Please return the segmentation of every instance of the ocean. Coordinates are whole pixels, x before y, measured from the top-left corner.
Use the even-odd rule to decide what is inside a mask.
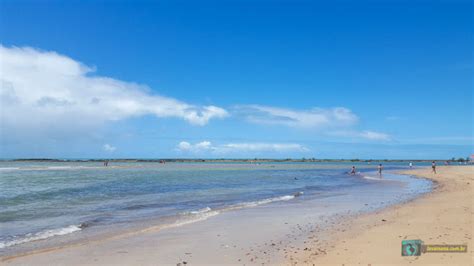
[[[273,204],[277,205],[287,202],[303,202],[321,198],[331,198],[342,200],[348,195],[362,195],[370,207],[359,211],[368,211],[412,199],[433,189],[429,180],[394,174],[396,170],[407,169],[406,164],[386,164],[381,179],[375,171],[375,166],[364,163],[356,164],[358,174],[348,175],[352,164],[346,163],[264,163],[260,164],[238,163],[111,163],[106,168],[99,162],[24,162],[2,161],[0,165],[0,254],[9,254],[21,250],[22,246],[34,244],[36,248],[53,239],[68,241],[105,231],[110,232],[117,228],[129,228],[153,224],[168,226],[181,226],[210,218],[224,212]],[[281,205],[287,208],[292,205]]]

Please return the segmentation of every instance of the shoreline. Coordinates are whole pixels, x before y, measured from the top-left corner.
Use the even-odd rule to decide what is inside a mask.
[[[184,256],[172,251],[164,252],[159,257],[149,255],[155,251],[148,248],[128,250],[132,244],[122,238],[127,238],[133,243],[141,244],[145,242],[153,245],[159,243],[156,239],[170,241],[176,241],[181,238],[192,244],[190,248],[194,252],[187,252],[183,253],[195,254],[200,249],[195,247],[193,241],[200,240],[206,240],[213,234],[219,238],[227,234],[228,236],[227,242],[234,242],[234,251],[230,246],[211,239],[211,243],[215,244],[215,249],[204,251],[204,255],[187,258],[183,261],[198,261],[207,262],[206,257],[215,256],[216,248],[228,252],[226,260],[216,259],[216,263],[229,264],[228,256],[233,258],[236,265],[249,264],[268,264],[277,265],[304,264],[311,265],[321,261],[325,264],[338,263],[339,253],[336,258],[328,259],[337,248],[339,244],[351,234],[360,233],[361,230],[348,230],[349,226],[356,224],[362,219],[374,220],[372,217],[391,210],[396,210],[419,200],[438,193],[442,186],[437,180],[429,179],[434,182],[431,191],[414,199],[383,207],[382,209],[360,214],[347,212],[347,214],[324,217],[326,225],[320,227],[321,223],[313,223],[316,216],[295,219],[288,224],[287,218],[274,216],[271,212],[265,212],[265,210],[282,207],[276,206],[258,207],[224,214],[219,218],[213,218],[203,222],[163,232],[150,228],[124,236],[120,235],[90,243],[85,243],[40,250],[25,254],[21,254],[1,258],[2,262],[9,265],[22,264],[42,264],[41,261],[49,263],[49,255],[53,256],[53,262],[71,262],[63,259],[66,256],[79,257],[89,253],[93,250],[97,249],[96,260],[88,260],[89,264],[113,263],[124,264],[152,264],[158,261],[172,265],[177,265],[175,257]],[[247,241],[255,231],[241,232],[243,236],[240,240],[225,230],[239,228],[243,231],[242,225],[237,222],[232,225],[226,225],[229,221],[236,220],[245,215],[249,217],[257,215],[263,216],[261,221],[254,225],[264,225],[271,221],[273,229],[283,230],[287,232],[285,239],[274,239],[273,234],[267,234],[262,237],[262,243],[252,248]],[[113,259],[106,259],[106,255],[121,258],[128,257],[129,260]],[[403,174],[413,175],[412,171],[422,171],[426,169],[415,169],[417,170],[404,171]],[[175,248],[184,249],[189,248],[179,245],[164,248],[171,249]],[[311,202],[306,202],[307,211],[312,211]],[[123,252],[121,256],[111,253],[112,250]],[[114,242],[121,248],[113,247],[113,243],[102,245],[106,242]],[[202,229],[209,231],[205,234],[197,234]],[[370,226],[375,227],[385,222],[378,222]],[[396,251],[399,256],[400,250],[399,246]],[[39,263],[34,259],[40,257]],[[275,257],[275,259],[266,258],[270,256]],[[343,262],[350,264],[351,260]],[[183,236],[182,231],[188,232]],[[369,230],[365,227],[362,231]],[[418,178],[426,178],[424,175]],[[89,245],[97,248],[90,248]]]
[[[474,166],[440,166],[436,175],[430,173],[431,168],[425,168],[401,171],[400,173],[431,180],[433,184],[433,190],[421,196],[406,202],[394,205],[375,212],[360,215],[335,227],[330,233],[332,238],[330,247],[323,255],[313,253],[301,254],[286,263],[293,265],[311,265],[315,263],[321,265],[375,265],[434,264],[473,265],[473,251],[474,243],[472,238],[473,218],[472,204],[474,195],[472,185],[474,178]],[[464,244],[468,245],[467,253],[427,253],[420,256],[406,257],[401,257],[401,241],[407,239],[421,239],[426,244]],[[351,228],[346,230],[341,228]]]
[[[84,163],[88,162],[93,163],[102,163],[105,161],[120,163],[134,163],[138,162],[143,163],[290,163],[294,162],[315,163],[394,163],[431,163],[432,161],[441,162],[446,162],[447,160],[443,159],[366,159],[362,158],[346,159],[332,159],[328,158],[324,159],[308,158],[299,159],[293,158],[235,158],[229,159],[207,158],[103,158],[77,159],[71,158],[67,159],[51,158],[14,158],[10,159],[0,158],[0,162],[38,162],[61,163]],[[468,161],[461,157],[460,160],[448,160],[449,163],[455,165],[460,163],[464,165]]]

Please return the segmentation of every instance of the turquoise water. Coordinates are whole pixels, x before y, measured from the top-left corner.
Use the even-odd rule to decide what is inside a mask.
[[[380,182],[379,177],[373,173],[375,166],[361,164],[357,166],[359,173],[353,176],[347,174],[351,164],[321,163],[280,163],[276,164],[214,163],[111,163],[108,168],[99,163],[76,163],[70,162],[52,163],[30,162],[5,162],[0,162],[0,251],[29,242],[43,240],[69,234],[80,234],[89,229],[152,220],[166,219],[173,222],[185,222],[199,220],[223,211],[234,210],[285,201],[309,199],[342,193],[354,193],[362,191],[376,191],[387,195],[387,202],[393,203],[411,198],[430,189],[430,181],[395,175],[387,175],[384,181],[389,180],[393,182]],[[386,171],[405,168],[400,164],[385,165]]]

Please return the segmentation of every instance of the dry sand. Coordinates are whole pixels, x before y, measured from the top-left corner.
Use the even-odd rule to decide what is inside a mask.
[[[438,168],[438,174],[431,173],[431,169],[420,169],[407,171],[403,173],[431,179],[437,182],[435,190],[431,193],[408,203],[388,208],[378,212],[362,216],[342,224],[332,233],[332,245],[324,248],[324,252],[317,252],[318,244],[307,248],[312,250],[302,254],[289,263],[296,261],[298,265],[404,265],[408,264],[415,265],[419,264],[432,265],[474,265],[473,255],[474,248],[472,236],[473,230],[473,198],[474,166],[447,166]],[[401,257],[401,241],[405,239],[421,239],[426,244],[468,244],[468,253],[425,253],[418,257]],[[343,232],[343,228],[351,229]]]
[[[318,206],[322,202],[306,203],[300,207],[286,208],[283,216],[280,207],[272,205],[233,212],[223,213],[206,221],[168,230],[156,230],[150,229],[140,233],[49,250],[41,250],[31,255],[3,258],[0,263],[6,265],[204,265],[340,265],[344,264],[373,265],[389,264],[394,265],[415,264],[438,265],[472,265],[473,197],[472,185],[474,176],[474,166],[453,167],[440,167],[437,175],[430,174],[430,169],[418,169],[405,173],[433,179],[438,182],[437,188],[431,193],[410,202],[360,216],[349,212],[339,217],[323,217],[314,212],[315,208],[326,212],[337,206],[327,205]],[[427,244],[468,244],[468,253],[431,253],[409,258],[401,256],[401,243],[402,239],[421,239]],[[325,220],[328,227],[321,228],[321,219]],[[346,206],[347,202],[332,202]],[[276,207],[280,211],[272,211]]]

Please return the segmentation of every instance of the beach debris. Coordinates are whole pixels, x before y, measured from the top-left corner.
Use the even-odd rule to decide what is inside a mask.
[[[383,219],[381,220],[384,222],[387,220]]]

